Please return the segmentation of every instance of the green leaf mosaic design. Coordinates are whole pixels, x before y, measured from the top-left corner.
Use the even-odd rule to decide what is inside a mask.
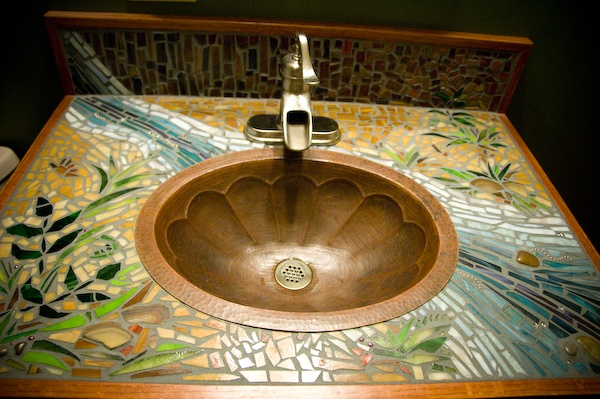
[[[28,201],[39,223],[24,217],[1,232],[11,256],[0,260],[0,343],[10,354],[0,359],[1,377],[37,378],[28,372],[33,365],[66,379],[76,379],[72,370],[95,369],[102,380],[153,382],[166,375],[180,383],[214,383],[216,377],[221,384],[266,384],[284,374],[290,384],[299,383],[346,383],[343,378],[360,378],[360,383],[415,383],[437,380],[472,381],[527,378],[598,377],[600,360],[595,358],[600,332],[600,289],[595,268],[571,237],[546,234],[541,241],[530,231],[539,223],[564,233],[557,210],[538,200],[531,189],[519,187],[516,177],[528,167],[518,159],[497,157],[498,153],[514,151],[497,119],[484,125],[480,114],[464,111],[434,110],[408,110],[410,123],[420,123],[418,129],[382,134],[380,141],[370,135],[371,144],[364,155],[401,169],[408,175],[434,190],[457,222],[461,250],[456,273],[441,293],[415,311],[379,325],[324,333],[288,333],[236,325],[196,312],[170,297],[150,280],[135,255],[133,244],[117,229],[97,222],[105,215],[121,215],[151,193],[146,181],[159,182],[181,169],[225,150],[218,146],[227,141],[243,150],[243,140],[232,131],[193,135],[182,128],[189,119],[140,100],[107,96],[78,98],[72,106],[85,120],[81,142],[54,160],[64,179],[77,179],[77,170],[91,172],[95,193],[59,216],[53,198],[39,190]],[[110,349],[83,337],[85,329],[109,320],[124,329],[133,339],[120,346]],[[98,151],[93,162],[77,156],[75,150],[106,130],[108,143],[127,144],[134,156],[124,149],[117,158]],[[443,162],[455,149],[469,148],[477,162],[454,168]],[[484,207],[497,208],[510,215],[493,226],[480,211]],[[516,252],[526,251],[540,261],[536,268],[515,262]],[[397,109],[374,107],[396,124]],[[126,320],[127,312],[142,303],[144,315]],[[579,351],[575,356],[566,354],[565,346],[575,343]],[[342,147],[335,150],[360,153],[360,147]],[[374,375],[398,379],[375,380]],[[85,133],[88,126],[100,133]],[[492,189],[501,185],[500,196]],[[143,153],[133,144],[145,146]],[[195,103],[198,99],[176,100]],[[509,237],[514,232],[521,242]],[[540,244],[535,249],[527,240]],[[15,346],[24,350],[18,355]]]

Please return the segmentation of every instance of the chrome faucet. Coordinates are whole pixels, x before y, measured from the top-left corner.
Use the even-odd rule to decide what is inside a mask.
[[[339,141],[341,134],[337,123],[331,118],[313,115],[311,103],[311,87],[319,84],[319,80],[313,68],[308,45],[308,40],[304,34],[296,33],[296,47],[294,52],[287,54],[283,57],[280,72],[283,80],[282,84],[283,92],[280,105],[280,111],[279,115],[262,114],[253,116],[249,119],[244,131],[245,135],[249,140],[271,144],[282,143],[291,151],[304,151],[312,145],[333,145]]]

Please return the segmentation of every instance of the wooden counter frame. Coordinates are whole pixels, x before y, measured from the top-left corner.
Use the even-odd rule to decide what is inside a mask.
[[[452,399],[467,398],[514,398],[530,396],[542,397],[555,396],[591,395],[600,393],[600,379],[556,379],[552,380],[524,380],[516,381],[453,383],[443,382],[432,384],[362,385],[310,386],[303,385],[257,386],[182,385],[93,382],[73,381],[68,382],[58,381],[4,380],[0,397],[61,398],[102,399],[127,397],[127,393],[135,393],[135,397],[147,399],[183,399],[187,398],[248,399],[283,398],[290,399],[311,397],[316,398],[342,399],[387,398],[411,399],[436,398]]]

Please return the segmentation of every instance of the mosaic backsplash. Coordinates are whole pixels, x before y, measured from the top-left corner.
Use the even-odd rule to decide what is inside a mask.
[[[280,60],[283,55],[293,50],[293,37],[285,36],[174,31],[88,30],[61,30],[61,39],[74,94],[184,95],[250,98],[281,98]],[[495,111],[505,112],[519,76],[524,55],[516,51],[499,51],[432,44],[428,45],[380,41],[309,37],[313,64],[321,82],[313,91],[313,100],[320,100]]]
[[[459,234],[460,254],[456,270],[448,285],[433,299],[411,312],[390,321],[348,330],[318,333],[271,331],[227,322],[196,311],[173,298],[152,280],[138,259],[133,238],[136,218],[147,197],[159,184],[182,169],[212,156],[262,146],[248,142],[242,133],[245,122],[254,113],[277,113],[279,101],[269,100],[152,96],[78,96],[72,101],[0,214],[0,378],[9,378],[221,384],[373,384],[566,378],[597,378],[600,371],[600,285],[598,272],[511,136],[500,115],[489,112],[326,102],[314,102],[315,113],[337,119],[344,134],[337,146],[322,149],[353,154],[393,167],[425,186],[448,210]]]

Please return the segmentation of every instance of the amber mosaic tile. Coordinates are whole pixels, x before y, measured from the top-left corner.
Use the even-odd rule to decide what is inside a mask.
[[[597,378],[600,371],[600,281],[597,270],[511,136],[500,115],[490,112],[336,102],[315,102],[316,113],[339,121],[344,137],[336,146],[323,149],[356,155],[398,170],[427,188],[447,208],[460,238],[460,253],[456,270],[447,286],[431,300],[407,314],[382,323],[347,330],[316,333],[274,331],[240,325],[215,318],[186,306],[154,283],[138,258],[132,233],[139,210],[153,190],[164,180],[193,164],[223,153],[261,147],[244,139],[243,127],[250,114],[278,111],[277,100],[152,96],[77,96],[59,120],[0,214],[0,378],[160,382],[183,384],[401,384],[442,381],[472,381],[561,378]]]

